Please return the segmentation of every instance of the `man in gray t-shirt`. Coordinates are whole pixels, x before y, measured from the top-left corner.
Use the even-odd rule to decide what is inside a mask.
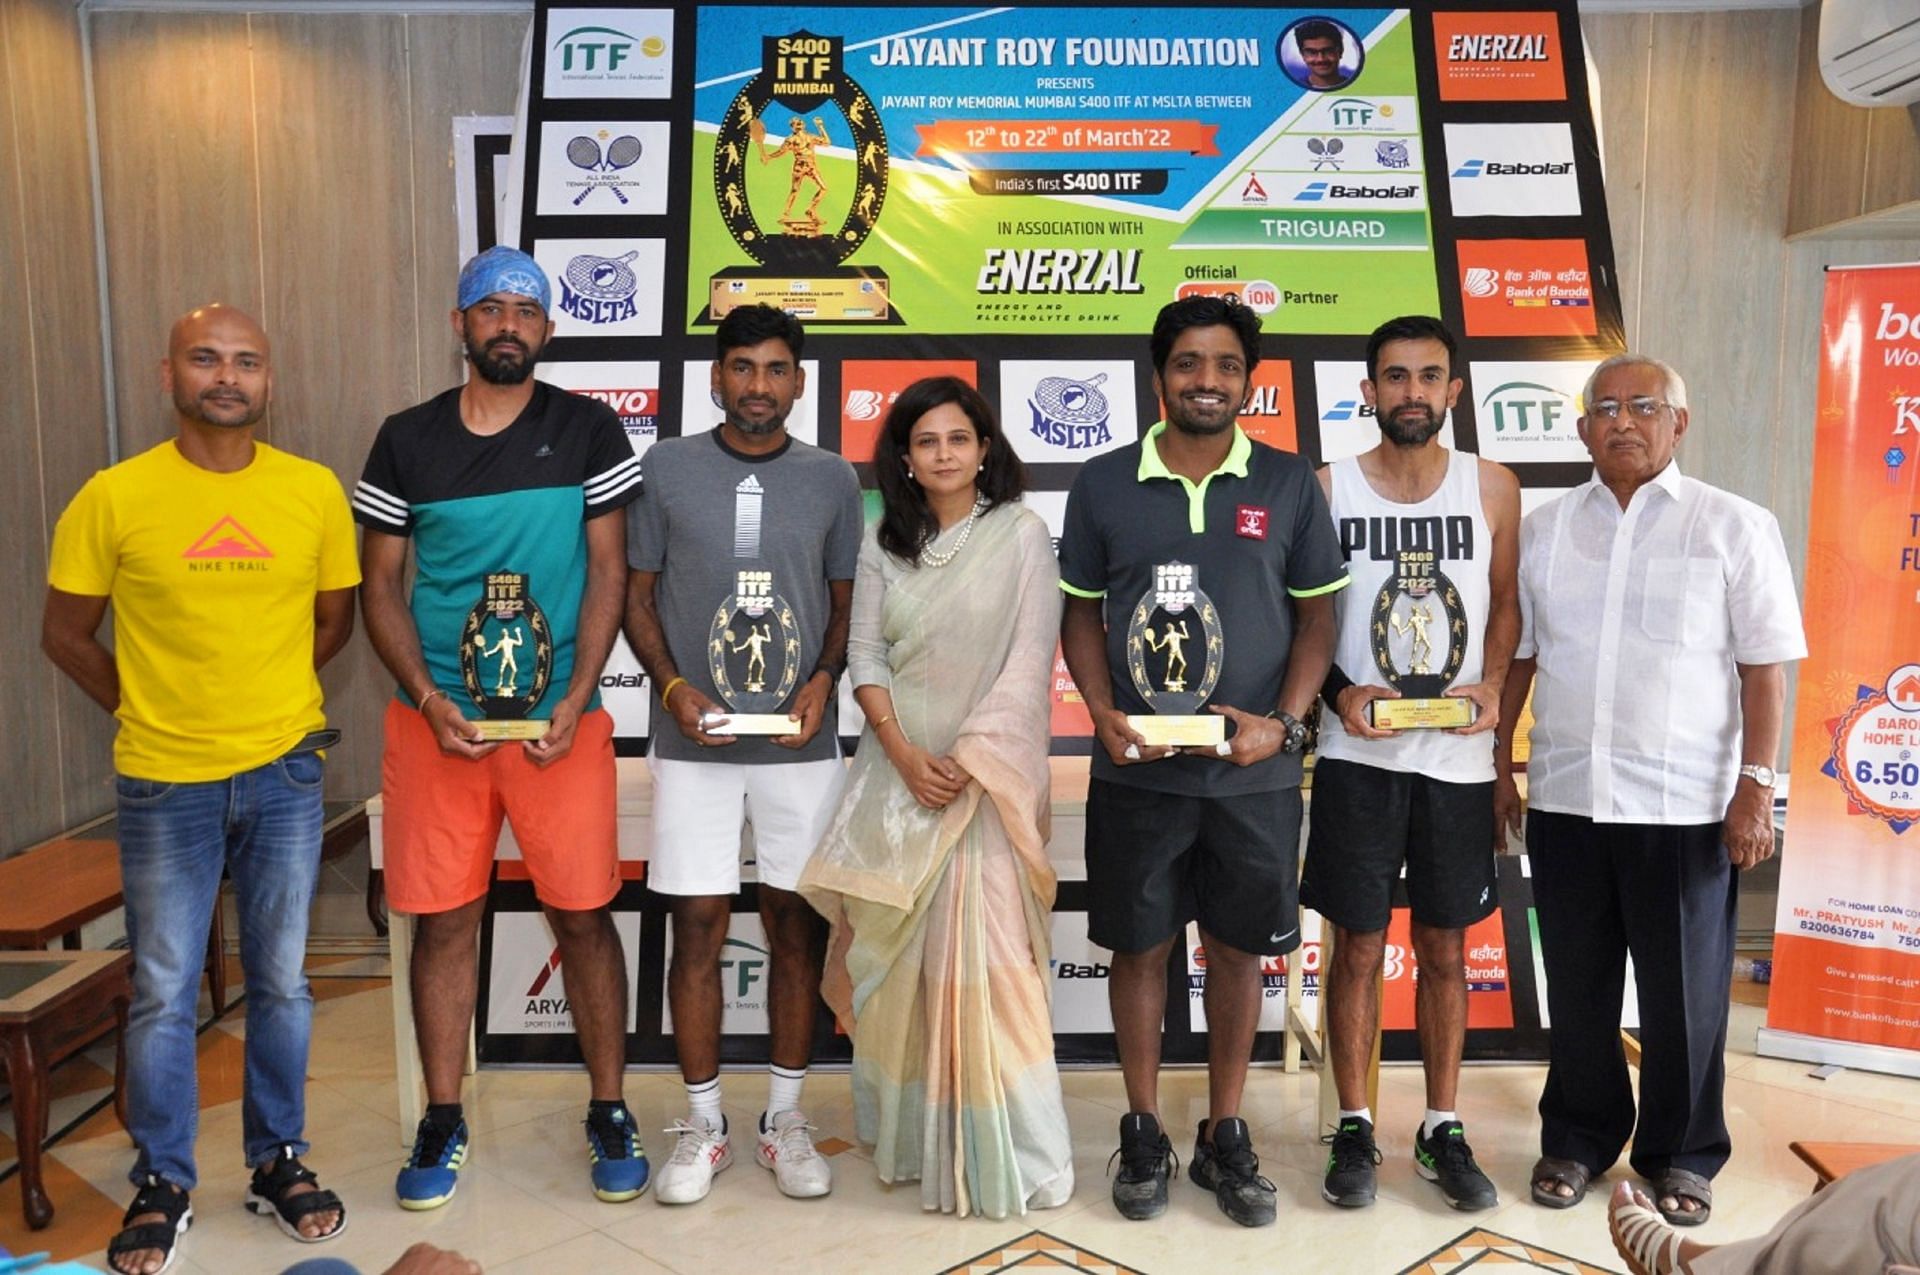
[[[805,386],[802,325],[780,310],[760,305],[736,308],[719,324],[711,384],[725,420],[710,433],[659,442],[642,459],[642,497],[629,508],[630,581],[624,630],[660,695],[649,765],[654,782],[649,884],[672,899],[673,958],[668,990],[676,1047],[691,1106],[673,1154],[654,1179],[662,1203],[690,1203],[706,1197],[714,1174],[732,1162],[728,1130],[720,1111],[718,1077],[722,1006],[719,961],[740,879],[741,816],[753,822],[760,916],[769,947],[770,1098],[758,1125],[758,1159],[788,1196],[823,1196],[831,1188],[828,1164],[814,1149],[797,1102],[811,1052],[823,951],[821,922],[794,888],[837,803],[844,777],[835,728],[834,685],[844,668],[854,574],[864,519],[857,476],[846,461],[788,436],[785,420]],[[784,715],[795,722],[790,734],[728,733],[732,714]]]

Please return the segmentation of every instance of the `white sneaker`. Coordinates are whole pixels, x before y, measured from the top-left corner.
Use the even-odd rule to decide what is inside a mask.
[[[655,1178],[655,1196],[661,1202],[667,1204],[691,1203],[704,1199],[709,1193],[714,1175],[732,1164],[730,1144],[724,1122],[717,1131],[701,1123],[678,1120],[665,1131],[678,1135],[674,1150]]]
[[[810,1198],[827,1195],[831,1188],[831,1169],[827,1160],[818,1153],[809,1133],[814,1128],[800,1111],[787,1111],[773,1117],[771,1130],[763,1128],[758,1132],[757,1161],[775,1174],[777,1185],[783,1194],[796,1198]]]

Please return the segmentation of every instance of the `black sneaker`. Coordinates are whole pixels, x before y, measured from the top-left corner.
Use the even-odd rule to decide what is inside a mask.
[[[1209,1139],[1207,1120],[1200,1121],[1189,1177],[1198,1185],[1214,1193],[1221,1210],[1241,1226],[1254,1227],[1272,1225],[1276,1217],[1276,1187],[1259,1173],[1259,1162],[1251,1147],[1250,1136],[1244,1120],[1231,1118],[1219,1122]]]
[[[1130,1113],[1123,1117],[1120,1126],[1120,1146],[1109,1162],[1113,1203],[1121,1215],[1130,1220],[1146,1220],[1164,1213],[1168,1203],[1168,1180],[1177,1171],[1178,1161],[1155,1116],[1141,1113]],[[1117,1173],[1112,1171],[1116,1161],[1120,1164]]]
[[[1424,1123],[1416,1129],[1414,1158],[1420,1175],[1436,1183],[1451,1206],[1462,1211],[1476,1211],[1494,1207],[1498,1202],[1497,1189],[1478,1166],[1465,1139],[1463,1125],[1458,1121],[1449,1121],[1437,1126],[1431,1139],[1425,1137]]]
[[[1342,1117],[1335,1130],[1321,1138],[1322,1143],[1330,1147],[1322,1193],[1326,1200],[1341,1207],[1358,1208],[1374,1204],[1377,1192],[1376,1167],[1383,1158],[1374,1140],[1372,1123],[1364,1117]]]

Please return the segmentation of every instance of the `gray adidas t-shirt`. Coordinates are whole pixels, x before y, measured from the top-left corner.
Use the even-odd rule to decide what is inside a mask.
[[[788,661],[777,599],[790,605],[798,642],[795,693],[817,667],[830,610],[829,581],[854,579],[863,524],[861,493],[855,471],[846,460],[796,439],[769,456],[751,457],[725,447],[717,430],[658,442],[642,458],[642,496],[629,507],[629,564],[636,570],[657,574],[656,604],[668,647],[680,676],[717,703],[725,704],[711,671],[709,653],[717,612],[729,606],[720,631],[735,690],[745,690],[756,650],[769,685],[777,685]],[[762,738],[744,737],[721,749],[703,748],[682,734],[669,713],[656,709],[652,748],[663,759],[735,763],[789,763],[837,756],[836,698],[830,695],[822,727],[806,748],[795,751]],[[732,605],[770,584],[776,605],[750,610]]]

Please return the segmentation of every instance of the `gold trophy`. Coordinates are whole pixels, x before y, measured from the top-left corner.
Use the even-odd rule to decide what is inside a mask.
[[[1217,745],[1225,741],[1225,716],[1199,711],[1216,687],[1224,660],[1223,630],[1216,607],[1198,584],[1195,566],[1174,562],[1154,567],[1154,587],[1140,598],[1131,615],[1126,638],[1127,664],[1134,687],[1153,712],[1127,715],[1128,725],[1151,746],[1196,747]]]
[[[1432,551],[1403,551],[1397,555],[1396,567],[1375,598],[1369,624],[1375,663],[1387,684],[1402,694],[1400,699],[1373,699],[1368,706],[1372,726],[1384,730],[1461,728],[1473,723],[1476,708],[1472,699],[1444,694],[1461,672],[1470,631],[1458,590],[1440,569]]]
[[[703,726],[715,735],[783,736],[797,734],[802,726],[799,719],[779,710],[790,701],[799,680],[800,644],[797,618],[790,604],[776,592],[771,570],[743,570],[736,572],[735,591],[717,607],[708,640],[709,670],[716,690],[726,709],[706,716]]]
[[[898,324],[886,271],[854,259],[880,219],[888,190],[888,143],[877,107],[845,70],[843,38],[801,31],[763,38],[761,70],[740,89],[722,117],[714,140],[713,192],[717,212],[740,250],[751,260],[722,268],[709,279],[708,304],[697,321],[715,324],[734,308],[761,302],[806,320],[858,324]],[[786,165],[786,195],[778,216],[763,226],[756,215],[749,188],[759,185],[750,170]],[[830,179],[824,148],[839,148],[846,156]],[[788,114],[783,136],[777,119],[771,131],[764,116],[776,105]],[[763,211],[772,203],[763,187]]]
[[[542,700],[551,681],[554,641],[546,617],[531,594],[529,575],[503,571],[486,573],[483,597],[469,612],[462,631],[460,657],[463,682],[481,717],[473,721],[484,741],[539,739],[546,734],[548,721],[527,716]]]

